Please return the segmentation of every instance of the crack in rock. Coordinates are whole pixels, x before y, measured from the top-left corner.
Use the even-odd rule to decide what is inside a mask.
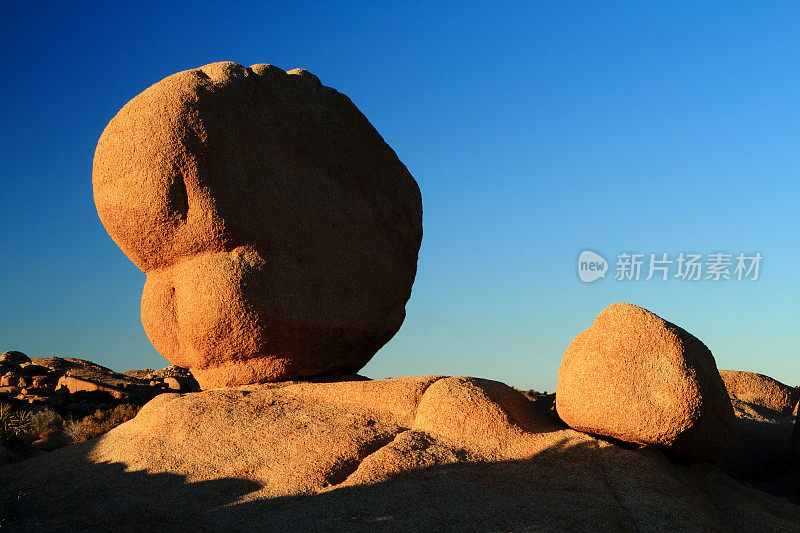
[[[401,435],[410,430],[403,428],[395,434],[381,437],[368,443],[358,451],[357,457],[342,464],[334,468],[332,472],[327,476],[327,480],[330,486],[336,486],[346,481],[351,475],[357,471],[359,467],[367,458],[393,442]]]

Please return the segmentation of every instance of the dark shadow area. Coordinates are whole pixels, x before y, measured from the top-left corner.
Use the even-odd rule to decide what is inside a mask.
[[[322,489],[320,493],[270,497],[270,488],[248,479],[228,478],[191,482],[180,474],[128,471],[119,463],[93,463],[89,458],[93,442],[77,445],[0,469],[0,527],[4,531],[370,531],[501,531],[538,529],[561,530],[619,530],[703,528],[741,530],[760,525],[770,531],[800,526],[800,508],[745,489],[709,466],[686,467],[668,462],[654,449],[631,451],[615,447],[598,447],[596,441],[569,442],[565,439],[524,460],[456,463],[418,468],[411,467],[381,482],[354,486],[346,484]]]
[[[791,449],[792,434],[794,427],[794,416],[784,415],[769,408],[747,403],[747,407],[755,414],[753,419],[737,418],[735,431],[729,443],[720,452],[714,462],[723,471],[741,483],[800,504],[800,465],[794,464]]]
[[[641,444],[633,443],[620,440],[613,437],[590,433],[586,433],[601,441],[607,442],[614,445],[627,450],[635,450],[641,448],[642,446]]]
[[[196,524],[188,522],[186,518],[223,506],[259,488],[260,484],[244,479],[224,479],[187,483],[184,476],[168,473],[149,474],[143,471],[126,471],[124,465],[117,463],[93,463],[87,456],[93,445],[93,441],[67,447],[43,456],[0,468],[0,531],[24,531],[187,530]]]

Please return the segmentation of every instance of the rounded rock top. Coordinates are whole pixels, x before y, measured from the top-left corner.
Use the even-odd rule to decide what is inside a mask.
[[[0,363],[4,362],[19,365],[30,363],[31,359],[25,354],[19,351],[11,350],[12,351],[7,351],[0,354]]]

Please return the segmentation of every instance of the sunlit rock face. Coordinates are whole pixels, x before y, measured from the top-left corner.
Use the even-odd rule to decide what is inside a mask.
[[[143,326],[154,347],[172,363],[189,368],[204,388],[272,381],[328,373],[354,372],[362,367],[400,328],[414,279],[422,232],[421,196],[416,182],[392,150],[348,97],[321,84],[317,77],[301,69],[286,72],[271,65],[242,66],[228,61],[170,75],[134,98],[110,121],[97,144],[93,172],[94,199],[103,225],[125,254],[147,275],[141,305]]]

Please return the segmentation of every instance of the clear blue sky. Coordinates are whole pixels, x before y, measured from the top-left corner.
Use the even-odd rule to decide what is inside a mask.
[[[0,162],[0,350],[19,349],[31,355],[80,356],[120,370],[167,365],[146,339],[138,313],[144,277],[105,234],[92,201],[91,163],[98,136],[118,109],[144,88],[175,72],[220,60],[306,68],[356,103],[415,176],[423,192],[424,234],[417,277],[404,326],[363,372],[373,378],[434,373],[486,376],[521,387],[554,390],[559,362],[566,346],[609,302],[626,301],[642,305],[694,333],[712,349],[719,367],[761,371],[793,385],[800,384],[798,325],[800,317],[800,4],[793,2],[578,3],[549,2],[437,4],[403,2],[392,8],[370,3],[192,3],[30,2],[0,3]],[[624,251],[667,253],[760,252],[764,257],[758,282],[614,281],[615,254]],[[600,252],[613,264],[607,278],[586,285],[577,278],[576,256],[586,247]]]

